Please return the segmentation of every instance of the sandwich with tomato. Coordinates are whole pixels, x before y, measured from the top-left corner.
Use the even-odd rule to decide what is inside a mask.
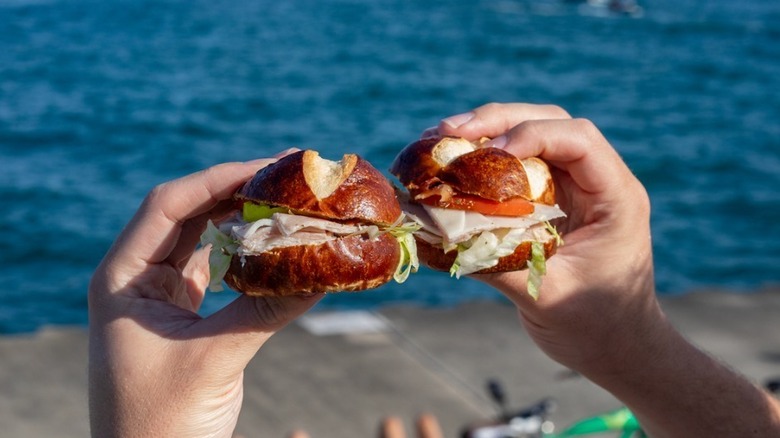
[[[543,274],[546,270],[546,259],[553,255],[563,241],[551,222],[566,215],[556,204],[554,184],[547,164],[539,158],[520,159],[503,149],[482,146],[488,140],[472,141],[456,137],[434,136],[421,139],[406,146],[396,157],[390,169],[407,191],[402,197],[402,207],[408,217],[414,219],[421,228],[414,233],[420,260],[434,270],[449,271],[452,276],[501,272],[529,269],[529,293],[536,298]]]
[[[393,279],[401,283],[418,267],[414,237],[410,234],[418,228],[414,223],[406,223],[394,190],[389,181],[367,161],[354,154],[345,154],[339,162],[323,159],[316,151],[307,150],[293,153],[262,169],[233,196],[240,211],[217,226],[210,222],[201,238],[201,244],[211,246],[210,259],[211,290],[220,290],[223,279],[234,290],[253,296],[278,296],[341,291],[358,291],[378,287]]]

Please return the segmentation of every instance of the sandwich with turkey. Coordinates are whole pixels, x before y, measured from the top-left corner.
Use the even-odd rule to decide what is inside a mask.
[[[393,187],[387,179],[367,161],[354,154],[345,154],[339,162],[321,158],[317,151],[307,150],[293,153],[262,169],[234,195],[240,212],[217,225],[210,222],[201,238],[202,245],[210,245],[211,290],[220,290],[222,279],[234,290],[253,296],[277,296],[344,291],[359,291],[378,287],[392,280],[403,282],[418,266],[415,241],[412,234],[418,227],[413,223],[406,223]]]
[[[407,190],[401,194],[402,206],[407,216],[419,224],[420,229],[414,233],[420,260],[433,269],[447,271],[453,276],[502,272],[529,269],[528,292],[537,299],[542,276],[546,271],[546,261],[563,241],[551,222],[566,215],[555,203],[555,189],[549,167],[539,158],[520,159],[505,150],[484,146],[488,139],[473,141],[456,137],[430,136],[411,143],[398,154],[389,170]]]

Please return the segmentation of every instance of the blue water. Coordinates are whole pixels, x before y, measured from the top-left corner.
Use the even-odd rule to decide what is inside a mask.
[[[0,333],[27,331],[49,324],[85,324],[86,288],[91,272],[146,193],[154,185],[216,163],[262,157],[291,146],[317,148],[327,157],[354,150],[385,170],[398,149],[441,118],[490,101],[519,101],[561,104],[574,115],[595,120],[649,190],[653,206],[653,227],[659,293],[680,293],[711,286],[747,292],[780,281],[780,1],[647,0],[642,17],[618,17],[570,2],[489,0],[458,1],[366,0],[241,1],[0,1]],[[392,284],[370,293],[327,297],[324,307],[368,307],[401,302],[443,306],[474,298],[496,297],[496,293],[470,280],[453,281],[443,274],[422,271],[402,286]],[[230,293],[208,297],[206,311],[215,309],[235,297]]]

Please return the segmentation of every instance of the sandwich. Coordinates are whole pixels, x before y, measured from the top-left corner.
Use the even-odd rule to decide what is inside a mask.
[[[367,161],[354,154],[347,154],[339,161],[324,160],[316,151],[307,150],[293,153],[258,171],[234,196],[240,212],[217,225],[209,222],[200,242],[204,245],[211,244],[210,257],[211,290],[220,290],[222,279],[231,289],[253,296],[279,296],[344,291],[359,291],[378,287],[392,280],[403,282],[418,266],[413,231],[418,228],[412,223],[406,223],[393,187],[387,179]]]
[[[551,222],[566,215],[555,203],[555,188],[549,167],[543,160],[534,157],[521,160],[505,150],[483,146],[487,139],[472,142],[466,139],[436,135],[420,139],[408,145],[397,156],[389,170],[408,191],[401,194],[403,208],[407,216],[419,224],[420,229],[414,233],[420,260],[432,269],[450,272],[453,277],[529,269],[529,293],[536,298],[543,274],[546,270],[546,261],[563,241]]]

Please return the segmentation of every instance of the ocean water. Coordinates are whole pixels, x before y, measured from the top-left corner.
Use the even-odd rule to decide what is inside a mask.
[[[86,289],[92,270],[152,186],[220,162],[258,158],[292,146],[317,149],[332,159],[347,151],[359,153],[384,171],[400,148],[443,117],[492,101],[554,103],[597,124],[650,191],[659,293],[683,293],[712,286],[743,293],[780,281],[780,5],[779,1],[679,0],[640,1],[642,16],[617,16],[576,2],[487,0],[459,1],[366,0],[216,1],[50,1],[0,0],[0,333],[31,331],[48,324],[86,324]],[[497,298],[496,293],[471,280],[453,281],[443,274],[423,270],[402,286],[391,284],[369,293],[328,296],[323,307],[371,307],[400,302],[441,307],[476,298]],[[208,296],[204,311],[216,309],[235,297],[231,292]]]

